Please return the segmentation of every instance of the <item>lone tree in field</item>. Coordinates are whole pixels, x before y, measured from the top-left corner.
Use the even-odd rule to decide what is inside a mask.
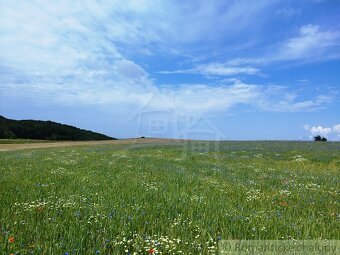
[[[324,137],[320,137],[322,136],[318,135],[314,137],[314,141],[320,141],[325,142],[328,140]]]

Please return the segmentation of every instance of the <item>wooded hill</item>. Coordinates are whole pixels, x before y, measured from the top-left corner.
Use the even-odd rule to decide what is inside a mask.
[[[22,139],[29,139],[52,140],[69,140],[78,141],[101,140],[112,140],[117,139],[102,134],[82,129],[77,128],[69,125],[62,124],[50,121],[30,120],[16,120],[8,119],[0,115],[0,139],[13,139],[17,138]]]

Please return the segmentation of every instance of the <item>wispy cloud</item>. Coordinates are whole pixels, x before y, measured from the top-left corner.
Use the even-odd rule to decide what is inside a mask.
[[[326,109],[331,102],[332,102],[332,98],[328,96],[317,96],[316,98],[307,100],[301,100],[299,101],[295,99],[295,100],[284,98],[274,103],[272,102],[268,103],[268,102],[261,104],[262,108],[270,111],[287,112],[309,112],[316,111],[324,109]]]
[[[291,7],[285,7],[280,9],[276,11],[275,10],[275,14],[279,16],[280,17],[287,19],[291,19],[300,15],[302,10]]]
[[[207,63],[209,64],[204,64],[198,65],[191,69],[187,69],[171,71],[161,71],[157,73],[166,74],[200,74],[210,76],[210,75],[219,76],[229,76],[241,74],[252,75],[257,74],[259,73],[259,69],[252,67],[247,66],[243,67],[229,65],[228,63]]]
[[[318,61],[323,61],[331,59],[340,59],[340,33],[336,30],[323,30],[317,25],[308,24],[300,27],[298,35],[290,38],[277,45],[272,45],[269,52],[254,58],[248,58],[240,57],[231,59],[224,62],[216,62],[197,64],[192,68],[169,71],[161,71],[158,73],[167,74],[194,73],[205,75],[227,76],[234,75],[260,75],[260,66],[273,65],[284,63],[286,64],[293,61],[295,64],[298,62],[302,63]]]
[[[85,104],[90,105],[101,105],[109,107],[113,107],[118,105],[126,107],[134,107],[139,108],[145,105],[155,110],[169,110],[170,108],[178,111],[191,112],[199,112],[224,111],[229,110],[240,105],[247,106],[252,111],[287,112],[309,112],[324,109],[333,99],[327,96],[320,96],[306,100],[301,100],[294,93],[283,86],[260,85],[256,84],[248,84],[235,79],[232,79],[224,84],[180,84],[175,87],[171,86],[156,86],[145,74],[138,66],[134,69],[128,69],[126,76],[133,74],[135,79],[123,78],[122,73],[118,82],[102,80],[99,74],[89,74],[90,77],[85,77],[82,81],[75,84],[57,84],[47,80],[37,84],[23,84],[19,87],[14,84],[8,84],[0,89],[3,95],[8,97],[13,96],[19,97],[29,95],[52,102],[73,105]],[[123,70],[128,65],[134,66],[134,63],[122,63]]]
[[[246,58],[240,57],[229,60],[226,64],[239,66],[248,65],[262,65],[286,63],[289,61],[299,61],[302,63],[308,62],[323,61],[331,59],[340,59],[339,49],[340,51],[340,33],[337,29],[323,30],[317,25],[308,24],[300,27],[298,35],[285,40],[277,45],[272,45],[268,53],[262,53],[264,55],[253,58]]]
[[[333,131],[337,133],[339,136],[340,134],[340,124],[335,125],[333,127]]]
[[[320,59],[325,58],[340,57],[340,54],[338,54],[334,51],[334,47],[340,47],[340,32],[336,30],[337,31],[322,31],[319,26],[310,24],[301,27],[299,31],[299,35],[288,40],[283,43],[280,48],[277,58],[273,58],[274,60],[307,59]]]
[[[250,84],[237,81],[226,83],[191,82],[172,86],[157,82],[151,76],[146,64],[125,53],[128,49],[132,51],[136,48],[154,52],[172,49],[174,45],[194,45],[198,42],[207,41],[225,42],[229,40],[227,34],[235,38],[241,30],[245,29],[260,16],[260,12],[272,5],[275,1],[257,1],[253,3],[246,1],[232,1],[230,5],[217,1],[199,2],[178,4],[160,1],[129,1],[88,1],[84,3],[69,1],[58,2],[34,1],[9,2],[0,6],[0,83],[1,97],[13,96],[18,97],[29,96],[59,103],[76,104],[129,105],[140,106],[145,104],[156,95],[154,107],[161,109],[164,105],[164,98],[171,99],[170,106],[191,111],[214,111],[227,110],[239,105],[244,105],[263,111],[313,111],[323,109],[332,99],[326,95],[300,99],[291,95],[295,93],[282,86],[274,87],[264,84]],[[191,68],[172,71],[163,71],[163,73],[196,73],[209,76],[257,75],[261,72],[258,66],[265,63],[290,59],[302,59],[312,57],[317,50],[328,52],[329,48],[338,46],[339,33],[331,30],[325,31],[316,26],[307,25],[300,28],[299,35],[287,40],[279,46],[278,54],[253,59],[239,58],[223,62],[213,61],[196,64]]]

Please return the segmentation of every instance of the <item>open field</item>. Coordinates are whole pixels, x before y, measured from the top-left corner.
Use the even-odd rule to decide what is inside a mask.
[[[132,139],[112,140],[90,141],[55,141],[41,140],[19,139],[0,139],[0,151],[8,151],[28,149],[41,149],[63,147],[83,146],[92,145],[90,146],[97,145],[106,145],[117,144],[117,145],[121,144],[130,145],[144,143],[142,144],[149,143],[184,142],[184,140],[166,139],[142,138],[144,139],[138,138]]]
[[[202,254],[217,254],[217,244],[219,239],[340,239],[340,216],[339,212],[340,190],[339,178],[340,168],[340,143],[288,142],[224,142],[216,143],[163,141],[147,139],[136,143],[117,141],[88,144],[78,141],[75,147],[66,147],[59,142],[60,147],[44,144],[1,145],[0,150],[7,146],[19,146],[0,153],[0,254]],[[45,149],[32,149],[36,146],[45,145]]]
[[[54,141],[44,140],[27,139],[0,139],[0,145],[7,144],[19,144],[36,143],[50,143]]]

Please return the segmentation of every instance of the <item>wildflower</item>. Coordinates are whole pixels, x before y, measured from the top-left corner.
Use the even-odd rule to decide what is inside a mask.
[[[284,201],[283,200],[280,204],[281,206],[286,207],[288,206],[288,203]]]
[[[44,209],[44,207],[42,206],[40,206],[35,209],[39,212],[42,212]]]
[[[10,237],[8,240],[9,243],[14,243],[15,242],[15,238],[14,237]]]
[[[155,250],[154,249],[150,249],[147,251],[151,254],[155,252]]]

